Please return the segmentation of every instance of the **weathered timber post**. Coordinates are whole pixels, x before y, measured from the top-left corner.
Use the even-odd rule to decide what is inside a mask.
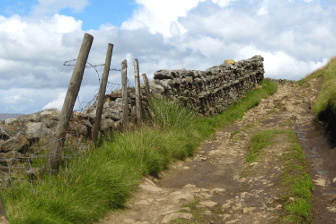
[[[0,195],[0,223],[3,224],[9,224],[9,223],[6,213],[5,208],[2,201],[2,200]]]
[[[108,46],[106,57],[101,85],[100,87],[98,101],[96,109],[96,116],[92,135],[93,143],[96,144],[97,142],[98,134],[99,129],[100,131],[100,126],[102,111],[104,102],[104,98],[106,89],[106,86],[109,74],[111,60],[113,47],[113,44],[109,43]]]
[[[136,89],[135,87],[136,99],[136,108],[137,124],[140,125],[142,120],[141,107],[140,90],[139,72],[139,68],[138,61],[137,59],[134,59],[133,63],[134,63],[135,81]]]
[[[60,148],[60,154],[62,153],[62,149],[64,145],[66,133],[70,119],[72,115],[73,109],[80,87],[82,80],[85,67],[90,50],[93,40],[93,36],[87,33],[85,33],[84,37],[77,59],[75,66],[68,88],[66,96],[64,102],[55,134],[55,144],[52,144],[49,159],[50,166],[52,170],[58,170],[59,166],[59,159],[57,156],[57,152]]]
[[[150,95],[150,90],[148,78],[147,79],[146,73],[144,73],[142,74],[145,85],[146,94],[149,101]]]
[[[127,60],[125,59],[121,64],[122,69],[121,73],[122,85],[122,103],[123,113],[122,124],[125,128],[128,122],[128,99],[127,82]]]
[[[151,97],[150,89],[149,84],[148,77],[147,79],[146,73],[144,73],[142,74],[145,85],[145,89],[148,102],[148,109],[150,114],[149,115],[152,120],[156,119],[155,118],[155,116],[153,112],[150,108],[149,102]]]

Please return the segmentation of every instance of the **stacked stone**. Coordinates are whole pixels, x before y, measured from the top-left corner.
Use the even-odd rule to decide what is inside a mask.
[[[223,64],[206,69],[206,71],[192,70],[180,69],[182,70],[159,70],[154,73],[154,79],[150,83],[151,91],[156,95],[162,95],[166,96],[172,100],[178,99],[182,101],[185,105],[189,105],[193,108],[197,108],[200,114],[206,116],[208,115],[221,113],[233,103],[238,101],[245,93],[255,87],[255,83],[261,84],[264,77],[263,58],[259,55],[247,60],[241,60],[236,63],[232,60],[226,60]],[[146,93],[142,89],[141,94]],[[141,89],[145,86],[142,84]]]

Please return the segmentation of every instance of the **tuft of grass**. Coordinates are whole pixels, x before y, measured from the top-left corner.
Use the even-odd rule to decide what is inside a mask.
[[[285,208],[288,212],[292,214],[287,218],[291,218],[293,221],[297,220],[301,220],[300,217],[304,217],[305,219],[309,221],[308,218],[308,217],[310,214],[312,207],[312,205],[308,202],[305,200],[301,198],[297,198],[294,203],[291,203],[285,206]]]
[[[187,130],[189,127],[196,119],[198,117],[197,110],[193,108],[188,105],[184,105],[181,101],[177,100],[173,101],[168,98],[169,97],[163,96],[160,98],[152,94],[149,104],[153,111],[155,115],[156,122],[160,124],[161,130],[173,128],[178,128],[181,130]]]
[[[275,134],[281,133],[283,131],[273,130],[267,130],[262,132],[261,132],[251,137],[250,142],[248,146],[249,150],[247,155],[246,160],[247,163],[251,163],[255,161],[259,156],[261,152],[261,149],[271,144],[271,140],[273,139]]]

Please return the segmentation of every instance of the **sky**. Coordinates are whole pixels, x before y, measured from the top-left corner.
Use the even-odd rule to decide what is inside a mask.
[[[139,64],[140,82],[143,82],[141,74],[146,73],[149,80],[153,80],[153,74],[158,70],[176,70],[181,69],[205,71],[207,68],[221,64],[227,59],[238,61],[261,55],[264,59],[265,78],[300,80],[306,75],[323,66],[336,54],[336,4],[334,0],[121,0],[14,0],[0,2],[0,119],[14,117],[18,114],[30,114],[50,108],[56,108],[61,110],[74,67],[62,65],[67,61],[66,65],[75,65],[75,61],[69,61],[77,58],[85,33],[91,34],[94,38],[87,62],[93,65],[104,65],[108,44],[114,44],[110,69],[121,69],[121,62],[126,58],[128,65],[127,74],[131,86],[135,86],[133,60],[138,58]],[[99,89],[104,66],[99,66],[94,68],[86,67],[74,110],[79,111],[93,100]],[[121,88],[121,72],[110,70],[106,94],[117,88]]]

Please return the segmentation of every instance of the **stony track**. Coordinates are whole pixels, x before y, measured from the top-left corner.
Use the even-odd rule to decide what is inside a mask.
[[[290,129],[298,133],[299,128],[305,127],[305,130],[315,131],[314,115],[310,109],[316,98],[321,84],[321,79],[314,79],[310,81],[311,86],[294,87],[287,83],[278,87],[278,92],[266,99],[262,99],[259,105],[247,111],[242,119],[237,121],[224,130],[220,130],[215,134],[216,138],[205,142],[198,150],[194,157],[183,161],[177,162],[161,174],[159,180],[149,176],[143,179],[138,189],[127,204],[127,209],[121,212],[117,211],[111,212],[98,223],[104,224],[121,223],[139,224],[162,223],[276,223],[283,209],[278,196],[282,194],[281,177],[284,167],[280,157],[288,152],[285,151],[291,144],[285,134],[276,135],[271,144],[264,148],[262,158],[248,165],[245,160],[251,138],[256,134],[266,130],[286,130]],[[319,191],[328,185],[333,185],[332,181],[324,181],[326,177],[319,175],[314,169],[323,169],[314,163],[314,158],[309,155],[309,147],[304,149],[311,168],[312,179],[316,182],[316,190],[313,202],[318,204],[323,198]],[[319,213],[314,213],[313,222],[318,223],[321,215],[327,217],[323,223],[336,223],[336,209],[331,203],[319,203]],[[183,207],[184,203],[191,206]]]

